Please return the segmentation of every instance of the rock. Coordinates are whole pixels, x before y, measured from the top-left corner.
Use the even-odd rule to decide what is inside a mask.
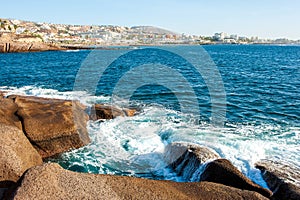
[[[205,182],[197,183],[181,183],[169,181],[164,181],[150,180],[138,178],[106,175],[77,173],[62,169],[58,164],[51,164],[49,163],[42,166],[35,167],[27,171],[20,182],[20,186],[11,196],[14,200],[23,199],[49,199],[53,200],[60,199],[146,199],[182,199],[191,200],[195,199],[204,200],[214,199],[225,200],[239,199],[241,200],[252,199],[264,200],[268,199],[253,191],[246,191],[214,183]]]
[[[202,174],[201,173],[200,181],[206,181],[218,183],[237,188],[244,190],[248,190],[257,192],[268,198],[270,198],[272,194],[272,192],[254,183],[244,175],[234,166],[232,164],[229,160],[223,159],[218,159],[207,164]]]
[[[5,39],[0,40],[0,53],[4,53],[21,52],[28,52],[45,51],[64,50],[66,49],[59,46],[47,43],[42,42],[40,39],[41,38],[26,36],[22,37],[18,36],[17,38],[13,37]]]
[[[7,188],[0,188],[0,199],[3,199],[4,195],[7,190]]]
[[[1,94],[0,97],[0,123],[1,123],[18,127],[21,131],[22,129],[22,125],[20,121],[16,115],[15,114],[16,110],[17,112],[18,107],[14,102],[12,99],[8,99],[3,97],[3,94]]]
[[[300,168],[296,166],[291,163],[287,164],[281,162],[268,160],[262,160],[255,164],[256,168],[260,169],[262,173],[262,175],[264,179],[267,183],[269,188],[273,191],[273,199],[280,200],[280,199],[299,200],[300,198]]]
[[[135,109],[127,109],[129,108],[124,109],[118,108],[114,106],[101,104],[95,104],[91,110],[91,112],[90,119],[94,120],[103,119],[113,119],[120,116],[128,116],[130,117],[135,115],[136,111]]]
[[[78,102],[74,101],[74,102],[65,100],[41,98],[37,97],[21,96],[10,96],[18,106],[17,114],[22,123],[24,132],[27,137],[43,158],[46,158],[72,149],[81,147],[89,143],[90,141],[86,127],[88,116],[84,111],[84,107]]]
[[[17,111],[18,107],[11,99],[4,98],[1,92],[0,99],[0,153],[0,188],[9,187],[18,180],[21,175],[28,169],[33,166],[42,164],[42,160],[40,156],[37,152],[32,146],[22,131],[22,125],[19,119],[14,113]]]
[[[39,51],[43,51],[50,50],[50,48],[42,43],[32,43],[20,42],[16,42],[8,41],[10,42],[1,43],[0,46],[0,53],[5,53],[22,52]]]
[[[0,187],[7,187],[11,186],[13,182],[17,182],[18,180],[26,170],[34,166],[42,164],[42,158],[29,142],[29,141],[20,129],[15,126],[4,124],[6,123],[0,123],[0,150],[1,154],[0,155]]]
[[[130,108],[124,108],[123,111],[124,112],[126,116],[131,117],[132,117],[137,114],[137,110],[132,108],[128,109]]]
[[[166,146],[164,154],[165,161],[171,166],[178,175],[183,177],[187,181],[199,181],[201,170],[201,165],[208,161],[214,160],[220,158],[218,154],[213,150],[207,147],[204,147],[196,144],[180,142],[175,142],[177,143],[172,143]]]

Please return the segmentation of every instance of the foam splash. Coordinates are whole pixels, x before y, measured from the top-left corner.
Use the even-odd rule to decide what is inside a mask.
[[[6,96],[13,95],[38,96],[37,97],[51,98],[69,100],[78,100],[85,105],[90,105],[94,103],[106,103],[110,102],[111,98],[110,97],[100,96],[93,96],[84,91],[68,91],[62,92],[57,90],[33,86],[26,86],[18,88],[15,87],[1,86],[0,91],[4,91],[6,94]]]

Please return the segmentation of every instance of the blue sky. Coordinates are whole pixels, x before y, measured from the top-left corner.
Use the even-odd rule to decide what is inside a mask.
[[[93,24],[98,25],[105,24],[131,26],[138,25],[152,25],[172,30],[179,33],[182,33],[211,36],[216,32],[227,32],[231,34],[236,34],[244,36],[257,36],[263,38],[280,38],[284,37],[292,39],[300,39],[300,0],[254,0],[250,1],[238,0],[216,0],[212,1],[206,0],[114,0],[62,0],[40,1],[11,0],[1,4],[0,18],[12,18],[43,22],[74,24]]]

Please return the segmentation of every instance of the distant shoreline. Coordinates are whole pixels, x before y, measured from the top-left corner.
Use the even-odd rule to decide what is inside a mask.
[[[135,49],[141,47],[157,47],[162,46],[160,47],[169,46],[196,46],[219,45],[230,45],[234,46],[247,45],[245,46],[253,45],[276,46],[300,46],[299,44],[272,44],[268,43],[262,44],[263,43],[254,44],[256,43],[250,44],[235,44],[221,43],[199,44],[133,44],[129,45],[119,44],[95,45],[76,44],[72,45],[63,45],[53,44],[38,42],[29,43],[25,42],[18,42],[10,41],[6,42],[0,41],[0,53],[17,53],[32,52],[53,51],[76,50],[128,50]]]
[[[27,52],[36,51],[59,50],[65,47],[68,49],[106,49],[107,46],[157,46],[180,45],[221,45],[225,44],[244,45],[258,44],[265,45],[280,44],[284,45],[291,44],[300,44],[300,40],[291,40],[286,38],[270,39],[266,39],[255,37],[247,37],[234,34],[229,34],[224,32],[216,33],[211,36],[191,35],[182,33],[178,33],[154,26],[136,26],[130,27],[110,25],[77,25],[65,24],[39,23],[28,21],[13,19],[4,19],[0,18],[0,45],[2,42],[2,47],[0,47],[0,52]],[[34,42],[40,42],[36,46]],[[11,42],[18,42],[16,45]],[[10,45],[17,47],[10,48]],[[6,47],[6,43],[11,43]],[[19,42],[23,42],[22,46]],[[39,47],[41,45],[44,47]]]

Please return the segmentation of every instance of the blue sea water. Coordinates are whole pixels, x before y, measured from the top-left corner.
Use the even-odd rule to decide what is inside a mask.
[[[277,159],[300,167],[300,46],[228,45],[209,45],[207,46],[172,46],[161,49],[152,48],[143,48],[131,51],[125,50],[99,50],[92,52],[87,50],[0,54],[0,90],[8,90],[10,94],[14,93],[68,99],[78,99],[83,103],[89,105],[96,103],[111,103],[111,95],[118,82],[129,70],[133,71],[134,67],[144,65],[143,71],[138,73],[143,75],[145,85],[138,87],[130,98],[130,105],[141,109],[140,113],[133,117],[122,117],[102,122],[89,122],[88,129],[92,142],[87,146],[64,154],[50,162],[57,162],[65,168],[76,171],[95,173],[116,174],[181,181],[185,181],[183,177],[179,177],[166,167],[163,156],[164,149],[167,144],[177,141],[187,141],[207,146],[213,149],[223,157],[232,161],[242,172],[261,185],[265,186],[258,171],[254,167],[255,162],[264,158]],[[212,91],[206,84],[211,81],[200,75],[191,67],[189,60],[182,59],[171,52],[176,52],[180,55],[187,55],[196,60],[200,59],[198,52],[203,52],[218,70],[223,84],[226,97],[226,105],[219,105],[226,110],[224,126],[215,126],[211,124],[213,106]],[[200,118],[195,121],[194,113],[182,112],[182,104],[195,106],[190,99],[192,95],[186,87],[180,87],[177,73],[182,75],[192,89],[196,96],[197,107],[200,113]],[[94,91],[87,85],[80,91],[72,91],[80,73],[84,74],[88,80],[98,76]],[[97,67],[108,61],[108,66],[101,76],[93,73],[100,72],[96,70],[81,71],[83,65]],[[177,93],[164,85],[152,84],[158,75],[166,77],[165,82],[168,86],[179,85]],[[125,80],[121,85],[123,91],[131,90],[131,80]],[[157,71],[147,71],[147,63],[155,63],[161,65],[153,67]],[[172,73],[161,73],[165,69],[159,66],[167,66],[173,69]],[[120,96],[114,104],[123,106],[125,100]],[[122,55],[110,65],[109,60]]]

